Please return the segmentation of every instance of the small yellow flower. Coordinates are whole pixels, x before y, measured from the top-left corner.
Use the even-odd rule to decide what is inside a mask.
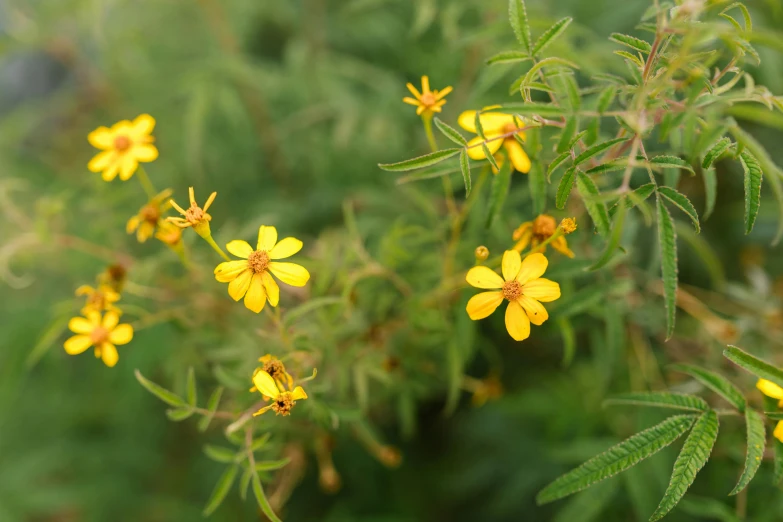
[[[115,366],[118,360],[118,353],[115,345],[123,345],[129,343],[133,336],[133,328],[128,324],[119,324],[119,314],[113,311],[109,311],[102,317],[99,312],[91,311],[83,317],[75,317],[70,320],[68,325],[70,330],[77,334],[64,342],[64,350],[71,355],[77,355],[82,353],[92,346],[95,346],[95,355],[103,360],[106,365],[110,367]]]
[[[119,178],[124,181],[130,179],[137,169],[139,162],[151,162],[158,158],[158,149],[151,143],[155,140],[151,135],[155,125],[155,121],[153,117],[147,114],[142,114],[133,121],[124,120],[114,124],[111,128],[100,127],[88,134],[88,141],[95,147],[102,150],[88,163],[88,169],[93,172],[102,173],[102,177],[106,182],[111,181],[119,174]]]
[[[495,155],[503,147],[513,165],[514,169],[522,173],[529,173],[531,166],[531,162],[528,156],[520,144],[511,133],[515,133],[524,141],[525,135],[524,131],[514,132],[525,126],[513,115],[492,112],[482,113],[479,117],[487,142],[486,144],[491,154]],[[478,135],[468,143],[468,154],[471,159],[478,160],[487,159],[481,144],[484,140]],[[477,133],[475,124],[476,110],[470,110],[462,113],[458,119],[459,126],[470,132]],[[489,110],[500,106],[489,106],[482,110]]]
[[[189,194],[190,206],[186,211],[182,208],[172,199],[169,200],[171,205],[185,218],[177,217],[168,217],[166,220],[181,228],[186,228],[191,227],[203,238],[211,237],[211,233],[209,223],[211,220],[211,215],[206,212],[216,197],[217,193],[213,192],[208,198],[203,208],[199,207],[195,199],[194,191],[194,187],[189,187]]]
[[[771,398],[779,400],[778,407],[783,407],[783,388],[772,382],[764,379],[759,379],[756,386],[763,394]],[[783,421],[779,421],[776,426],[775,430],[773,432],[773,436],[783,443]]]
[[[569,235],[577,230],[577,226],[576,222],[574,218],[564,218],[560,223],[559,227],[563,232],[564,235]]]
[[[175,250],[180,250],[182,247],[182,229],[167,221],[160,221],[155,235],[156,238],[170,247]]]
[[[549,264],[546,257],[539,253],[530,254],[523,261],[517,250],[509,250],[504,253],[502,260],[502,277],[486,266],[473,267],[467,272],[466,280],[470,285],[477,288],[494,290],[475,295],[468,301],[466,309],[469,316],[473,321],[488,317],[505,299],[509,302],[505,316],[506,329],[513,339],[520,341],[526,339],[530,333],[530,323],[540,325],[548,319],[548,314],[541,302],[552,302],[561,296],[559,284],[541,277]]]
[[[287,385],[289,389],[293,387],[293,378],[286,370],[282,361],[276,357],[270,354],[267,354],[257,360],[265,365],[261,368],[256,369],[256,372],[263,371],[271,375],[280,388]],[[250,390],[252,392],[258,391],[254,385]]]
[[[260,415],[271,409],[278,415],[288,416],[297,400],[303,400],[309,398],[301,386],[296,386],[293,390],[289,391],[282,386],[278,385],[275,380],[269,373],[262,370],[254,372],[253,381],[256,389],[260,391],[264,396],[272,400],[271,404],[260,409],[252,415],[256,416]]]
[[[523,223],[513,232],[512,239],[517,241],[513,249],[521,253],[529,244],[534,252],[546,252],[546,245],[539,249],[537,246],[547,240],[558,231],[558,227],[554,218],[545,214],[541,214],[532,221]],[[550,243],[554,249],[572,259],[575,254],[568,248],[567,241],[564,235],[565,229],[557,236]],[[574,223],[574,230],[576,226]]]
[[[171,205],[169,198],[172,193],[172,189],[166,189],[161,192],[149,200],[147,204],[141,208],[138,214],[129,219],[126,226],[126,230],[128,234],[136,232],[137,240],[143,243],[153,235],[160,224],[162,223],[161,218],[165,212]]]
[[[279,287],[270,274],[273,274],[284,283],[299,287],[304,286],[310,278],[309,272],[303,266],[292,263],[275,261],[287,258],[297,253],[302,247],[302,242],[290,236],[277,242],[278,234],[275,227],[262,225],[259,229],[256,251],[246,241],[236,240],[227,243],[226,248],[229,252],[243,260],[223,262],[215,268],[214,273],[217,281],[229,283],[228,293],[236,302],[244,297],[244,303],[247,308],[258,313],[264,308],[267,298],[272,306],[277,306],[279,299]]]
[[[430,117],[437,112],[441,112],[443,106],[446,102],[445,98],[452,90],[451,85],[441,90],[430,90],[429,81],[428,76],[422,76],[421,82],[422,86],[421,94],[411,83],[405,84],[415,98],[407,97],[403,97],[403,102],[417,107],[416,114]]]
[[[87,285],[80,286],[75,292],[77,296],[86,296],[86,305],[81,310],[81,314],[86,315],[91,311],[99,312],[108,311],[118,312],[118,309],[112,304],[120,300],[120,295],[109,286],[110,285],[102,284],[97,288]]]

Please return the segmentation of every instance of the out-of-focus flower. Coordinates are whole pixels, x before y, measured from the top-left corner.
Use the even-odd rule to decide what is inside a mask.
[[[309,272],[303,266],[293,263],[276,261],[295,255],[302,247],[302,242],[290,236],[277,242],[278,233],[275,227],[262,225],[259,229],[257,245],[255,251],[246,241],[235,240],[228,243],[225,248],[232,254],[243,259],[238,261],[230,261],[219,264],[214,271],[216,279],[220,282],[229,283],[228,293],[236,302],[244,297],[244,303],[247,308],[259,314],[268,299],[271,306],[277,306],[279,299],[279,286],[272,277],[271,273],[284,283],[299,287],[304,286],[310,278]]]
[[[497,376],[492,375],[482,380],[477,381],[473,391],[472,400],[472,404],[477,407],[483,405],[489,400],[495,400],[502,396],[503,392],[503,387],[501,382]]]
[[[68,325],[69,329],[76,334],[64,342],[64,350],[71,355],[77,355],[82,353],[92,346],[95,346],[95,356],[102,359],[109,368],[115,366],[118,360],[116,345],[123,345],[129,343],[133,336],[133,328],[128,324],[119,324],[119,315],[111,310],[102,316],[99,312],[91,311],[83,317],[75,317],[70,320]]]
[[[153,235],[161,222],[161,218],[165,212],[171,205],[169,198],[172,193],[172,189],[165,189],[149,200],[148,203],[139,210],[138,214],[129,219],[126,225],[126,230],[128,234],[136,232],[137,240],[143,243]]]
[[[81,309],[81,313],[86,316],[91,311],[97,312],[110,311],[118,312],[118,309],[112,304],[120,300],[120,295],[108,285],[102,284],[95,288],[88,285],[81,285],[76,291],[76,296],[86,296],[86,301],[85,306]]]
[[[185,218],[179,217],[169,217],[165,219],[181,228],[186,228],[191,227],[203,238],[211,238],[211,234],[209,222],[212,220],[211,215],[206,212],[215,199],[217,194],[215,191],[210,195],[202,208],[196,203],[193,187],[189,187],[189,194],[190,206],[186,211],[181,207],[172,199],[169,200],[172,207],[173,207]]]
[[[468,301],[466,309],[469,316],[473,321],[488,317],[505,299],[509,302],[505,315],[506,329],[513,339],[520,341],[526,339],[530,333],[530,323],[540,325],[548,319],[548,314],[541,302],[552,302],[561,296],[559,284],[541,277],[549,264],[546,257],[539,253],[530,254],[523,261],[517,250],[509,250],[504,253],[502,261],[502,277],[486,266],[477,266],[470,269],[465,280],[473,287],[494,290],[475,295]]]
[[[772,382],[764,379],[758,379],[756,386],[764,395],[774,399],[779,400],[779,407],[783,407],[783,388]],[[783,443],[783,421],[779,421],[776,426],[775,430],[773,432],[773,436]]]
[[[417,107],[416,114],[426,117],[432,117],[434,113],[441,112],[443,106],[446,102],[445,97],[452,91],[452,87],[448,86],[440,90],[430,90],[429,80],[428,76],[422,76],[421,82],[423,87],[420,93],[411,83],[407,83],[406,86],[415,98],[407,97],[403,97],[403,102]]]
[[[278,385],[275,380],[269,373],[262,370],[255,372],[252,379],[257,390],[261,392],[264,396],[272,400],[272,403],[260,409],[252,415],[256,416],[260,415],[271,409],[278,415],[288,416],[297,400],[303,400],[308,398],[307,394],[301,386],[297,386],[292,390],[287,390],[283,387]]]
[[[116,292],[121,292],[125,283],[127,276],[127,270],[125,266],[121,264],[111,264],[98,277],[99,282],[108,286]]]
[[[176,251],[182,250],[182,229],[167,221],[160,221],[157,228],[155,235],[156,238]]]
[[[513,249],[521,253],[529,244],[533,252],[545,252],[546,246],[537,249],[536,247],[547,240],[558,232],[558,227],[554,218],[545,214],[541,214],[532,221],[522,223],[514,232],[512,236],[513,240],[517,241]],[[561,227],[562,232],[550,242],[553,248],[564,255],[573,258],[574,254],[569,248],[565,237],[566,229]],[[567,225],[567,229],[574,231],[576,226],[572,219]],[[573,229],[571,226],[573,222]]]
[[[151,162],[158,158],[158,149],[152,144],[154,138],[151,134],[155,125],[155,119],[147,114],[142,114],[133,121],[123,120],[115,124],[111,128],[100,127],[88,134],[89,143],[102,151],[92,158],[88,165],[90,171],[102,174],[102,178],[106,181],[112,181],[119,173],[119,178],[124,181],[130,179],[137,170],[139,162]]]
[[[504,148],[515,170],[524,173],[529,173],[531,166],[531,161],[521,145],[514,136],[515,133],[520,139],[525,140],[525,135],[523,131],[516,131],[525,126],[513,115],[491,112],[486,112],[479,116],[480,123],[487,141],[486,145],[491,154],[495,155],[500,149]],[[468,154],[471,159],[478,160],[487,159],[481,144],[484,140],[481,136],[477,136],[468,142]],[[475,123],[476,111],[470,110],[462,113],[458,118],[458,122],[461,127],[469,132],[478,133]],[[484,107],[484,111],[496,108],[500,106]]]

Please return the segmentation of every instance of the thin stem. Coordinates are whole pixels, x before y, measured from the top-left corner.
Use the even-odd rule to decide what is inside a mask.
[[[139,163],[137,170],[136,175],[149,199],[152,199],[157,193],[152,183],[143,166]]]
[[[230,259],[224,251],[217,244],[214,240],[211,235],[207,236],[202,236],[213,249],[226,261],[230,261]]]
[[[422,115],[422,121],[424,125],[425,131],[429,145],[433,153],[438,150],[438,146],[432,130],[432,115]]]

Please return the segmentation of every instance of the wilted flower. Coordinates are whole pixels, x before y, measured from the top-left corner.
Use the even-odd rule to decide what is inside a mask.
[[[270,354],[266,354],[257,360],[263,363],[263,367],[256,370],[256,372],[260,371],[264,371],[272,377],[280,387],[287,385],[289,389],[293,387],[293,378],[286,370],[282,361],[276,357]],[[257,389],[254,385],[249,391],[253,392],[257,391]]]
[[[70,320],[68,326],[71,331],[77,334],[65,341],[64,346],[66,352],[71,355],[76,355],[82,353],[92,346],[95,346],[95,355],[103,360],[107,366],[112,367],[118,362],[118,353],[115,345],[123,345],[129,343],[133,336],[133,328],[128,324],[119,324],[119,315],[112,311],[108,312],[102,317],[99,312],[91,311],[83,317],[75,317]]]
[[[288,416],[297,400],[302,400],[308,398],[306,393],[301,386],[297,386],[293,390],[289,391],[283,387],[278,385],[269,373],[262,370],[254,372],[253,379],[256,388],[266,397],[272,400],[272,403],[260,409],[252,415],[256,416],[260,415],[271,409],[278,415]]]
[[[158,158],[158,149],[151,143],[155,140],[151,135],[155,125],[154,117],[143,113],[132,122],[124,120],[114,124],[111,128],[101,127],[91,132],[88,136],[89,143],[102,151],[89,162],[88,169],[93,172],[102,173],[102,178],[106,181],[111,181],[119,174],[120,179],[124,181],[130,179],[137,169],[139,162],[151,162]]]
[[[411,83],[407,83],[407,87],[415,98],[404,97],[403,102],[417,107],[416,114],[430,117],[436,112],[441,112],[442,106],[446,104],[445,96],[449,94],[452,90],[451,86],[446,87],[440,91],[436,90],[430,91],[429,80],[428,76],[422,76],[422,89],[421,94]]]
[[[533,252],[539,251],[543,253],[546,249],[546,245],[539,249],[535,247],[549,239],[558,232],[558,227],[554,218],[545,214],[541,214],[532,221],[523,223],[515,230],[512,236],[513,240],[517,241],[513,249],[521,253],[529,244]],[[574,220],[569,220],[566,224],[566,228],[561,227],[561,232],[550,243],[554,249],[567,256],[573,258],[574,254],[568,247],[565,236],[567,227],[572,232],[576,227]]]
[[[185,218],[177,217],[168,217],[166,220],[181,228],[186,228],[191,227],[203,238],[211,238],[211,233],[209,223],[211,220],[211,215],[206,212],[216,197],[217,193],[213,192],[208,198],[202,209],[195,200],[194,187],[189,187],[189,194],[190,206],[186,211],[181,207],[172,199],[169,200],[171,205]]]

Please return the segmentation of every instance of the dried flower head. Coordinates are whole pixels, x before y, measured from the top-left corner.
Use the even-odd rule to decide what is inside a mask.
[[[185,228],[192,227],[197,234],[204,238],[211,238],[211,233],[209,223],[211,220],[211,215],[206,212],[215,199],[217,193],[213,192],[206,201],[203,208],[198,205],[195,199],[194,191],[194,187],[189,187],[189,194],[190,206],[186,211],[181,207],[172,199],[169,200],[171,205],[184,217],[168,217],[166,220],[181,228]]]
[[[260,415],[271,409],[278,415],[288,416],[295,405],[296,401],[300,400],[307,399],[307,395],[301,386],[288,390],[277,384],[270,374],[262,370],[257,370],[254,374],[252,379],[256,389],[273,402],[252,414],[256,416]]]
[[[530,245],[532,252],[546,252],[546,246],[537,249],[538,245],[548,240],[559,230],[554,217],[545,214],[541,214],[532,221],[523,223],[512,233],[512,239],[517,242],[512,249],[521,252]],[[573,258],[574,254],[568,247],[566,239],[563,234],[567,233],[562,226],[568,220],[564,219],[561,223],[561,230],[560,234],[551,240],[551,244],[553,248],[564,255]],[[575,222],[571,221],[565,225],[569,227],[573,224],[572,232],[576,227]]]

